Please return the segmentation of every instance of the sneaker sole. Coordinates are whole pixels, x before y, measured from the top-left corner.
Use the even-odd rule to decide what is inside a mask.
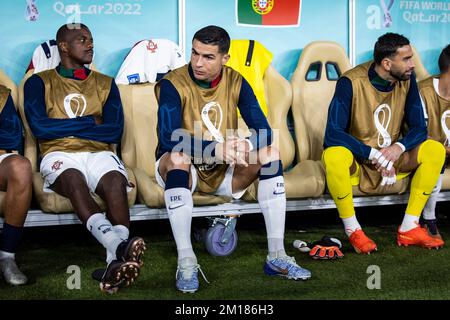
[[[293,280],[298,281],[300,280],[305,281],[311,278],[311,276],[303,277],[297,277],[289,276],[281,274],[267,274],[265,275],[274,276],[278,276],[283,278],[287,280]]]
[[[352,246],[356,252],[358,254],[362,254],[369,255],[373,252],[377,251],[378,250],[376,246],[373,250],[366,252],[362,252],[361,250],[354,246]]]
[[[102,292],[106,292],[111,294],[117,292],[119,288],[128,286],[133,283],[138,277],[140,273],[140,266],[135,262],[125,262],[116,272],[113,276],[112,280],[107,282],[103,281],[100,282],[100,288]]]
[[[141,238],[136,238],[135,240],[130,243],[128,248],[127,249],[127,261],[130,261],[138,263],[141,268],[144,264],[143,260],[143,256],[147,248],[145,243],[143,239]]]
[[[195,293],[198,289],[189,290],[177,289],[178,290],[184,293],[191,293],[191,294]]]
[[[284,274],[274,273],[269,272],[271,271],[264,270],[264,274],[270,276],[277,276],[281,277],[285,279],[292,280],[307,280],[311,278],[311,275],[308,276],[298,277],[289,276]]]
[[[443,248],[444,245],[436,246],[431,246],[415,244],[410,244],[402,243],[398,241],[397,240],[397,244],[400,248],[402,246],[406,247],[411,246],[416,246],[429,249],[434,249],[439,250],[437,249]]]
[[[307,276],[309,277],[285,277],[289,280],[293,280],[297,281],[302,280],[300,281],[305,281],[311,278],[311,276]]]

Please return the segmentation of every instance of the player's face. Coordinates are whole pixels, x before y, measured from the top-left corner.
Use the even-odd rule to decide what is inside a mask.
[[[413,71],[415,67],[412,57],[413,57],[413,53],[412,49],[410,45],[406,45],[397,49],[397,54],[390,58],[386,58],[391,62],[388,64],[390,67],[389,74],[395,79],[399,81],[405,80],[409,80]]]
[[[225,65],[229,58],[228,54],[219,53],[219,49],[218,45],[214,45],[204,44],[199,41],[194,39],[192,46],[191,60],[190,61],[193,70],[194,76],[198,80],[211,82],[218,77],[222,69],[223,65]]]
[[[92,62],[94,50],[93,52],[94,47],[93,40],[91,33],[88,29],[84,28],[79,29],[75,29],[67,35],[66,47],[67,49],[67,54],[73,64],[78,65],[82,65],[89,64]]]

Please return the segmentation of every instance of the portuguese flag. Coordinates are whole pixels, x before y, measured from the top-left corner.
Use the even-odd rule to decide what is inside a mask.
[[[300,18],[301,0],[236,0],[236,10],[237,24],[240,25],[267,26],[298,26]]]

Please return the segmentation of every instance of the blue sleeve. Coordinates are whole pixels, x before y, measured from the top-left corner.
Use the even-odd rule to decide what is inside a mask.
[[[102,116],[102,124],[90,127],[85,130],[77,132],[74,136],[80,138],[98,141],[106,143],[116,144],[120,142],[122,136],[124,125],[124,114],[119,91],[117,86],[114,81],[112,81],[109,95],[103,107]]]
[[[272,131],[264,114],[262,111],[254,93],[248,82],[243,77],[238,103],[238,107],[243,119],[251,132],[249,139],[255,149],[259,149],[268,145],[271,145],[272,141]]]
[[[208,146],[210,146],[211,156],[214,156],[214,147],[217,142],[198,139],[194,137],[182,129],[182,113],[181,100],[179,94],[171,82],[163,79],[160,83],[160,92],[158,114],[158,125],[159,153],[157,157],[161,156],[164,152],[171,152],[175,147],[177,151],[181,151],[190,156],[194,156],[192,149],[196,152],[200,151],[199,147],[201,147],[202,154]]]
[[[93,116],[87,116],[65,119],[48,118],[45,102],[45,88],[42,80],[38,75],[34,75],[26,81],[24,88],[24,104],[25,114],[33,134],[37,139],[50,140],[72,136],[81,131],[86,130],[94,126],[95,122]]]
[[[22,141],[22,125],[19,117],[16,110],[11,96],[8,96],[6,103],[0,115],[0,149],[7,150],[20,150]]]
[[[418,145],[427,139],[427,128],[424,115],[423,108],[420,97],[416,81],[414,74],[410,77],[410,87],[407,95],[405,109],[405,113],[406,123],[408,127],[408,132],[398,142],[402,143],[405,147],[406,151],[413,149]]]
[[[366,145],[348,133],[348,129],[351,115],[352,95],[352,87],[351,82],[347,77],[342,77],[337,81],[335,93],[329,108],[324,140],[324,147],[341,146],[345,147],[351,151],[357,157],[368,159],[371,150],[370,146]]]

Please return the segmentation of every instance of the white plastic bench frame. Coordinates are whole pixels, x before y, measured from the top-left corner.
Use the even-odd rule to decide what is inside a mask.
[[[224,215],[239,215],[257,213],[261,212],[258,203],[250,203],[239,201],[233,201],[235,202],[211,206],[202,206],[194,208],[193,215],[195,217],[217,216]],[[49,226],[62,225],[80,224],[80,221],[74,213],[54,214],[48,213],[44,213],[40,210],[29,210],[25,225],[27,227]],[[312,198],[297,200],[287,200],[287,212],[336,208],[333,200],[328,194],[318,198]],[[355,197],[354,200],[355,207],[376,206],[402,204],[406,204],[409,197],[409,192],[401,195],[372,196],[364,197]],[[136,204],[130,210],[130,215],[131,221],[138,221],[162,219],[168,219],[166,208],[149,208],[141,204]],[[450,201],[450,191],[442,191],[438,197],[437,201]],[[3,219],[0,218],[0,226],[3,226]]]

